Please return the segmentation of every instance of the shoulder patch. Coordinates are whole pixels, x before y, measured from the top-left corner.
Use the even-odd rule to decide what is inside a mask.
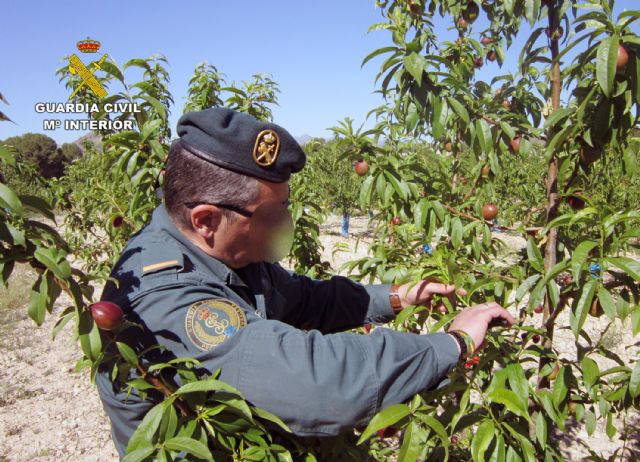
[[[221,298],[217,299],[210,299],[204,300],[194,303],[188,308],[185,320],[185,328],[190,341],[201,350],[207,351],[226,340],[246,325],[246,317],[244,312],[238,305],[227,299]]]

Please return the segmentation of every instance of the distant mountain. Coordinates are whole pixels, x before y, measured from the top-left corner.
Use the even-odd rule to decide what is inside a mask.
[[[294,137],[297,142],[302,146],[309,141],[315,137],[313,137],[307,134],[303,134],[303,135],[295,137]]]

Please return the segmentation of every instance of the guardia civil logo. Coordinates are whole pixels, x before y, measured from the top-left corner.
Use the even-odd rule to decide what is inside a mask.
[[[77,74],[81,77],[82,81],[76,88],[69,98],[71,100],[81,88],[85,85],[99,98],[104,98],[108,93],[101,84],[95,78],[94,73],[99,70],[102,71],[102,65],[109,55],[103,54],[101,58],[97,61],[93,61],[87,68],[78,56],[74,53],[69,58],[69,70],[71,74]],[[77,48],[82,53],[96,53],[99,49],[101,45],[99,41],[92,40],[88,36],[86,40],[77,42]]]
[[[197,302],[191,305],[188,310],[185,321],[185,326],[187,334],[191,342],[201,350],[207,351],[226,340],[246,325],[246,318],[244,312],[238,305],[227,299],[219,298],[221,299],[209,299]]]
[[[38,102],[35,106],[36,113],[68,114],[75,114],[86,113],[90,118],[84,119],[43,119],[43,130],[54,130],[61,127],[67,130],[133,130],[133,120],[112,120],[108,117],[97,120],[92,118],[94,114],[103,113],[137,113],[141,112],[135,103],[119,103],[101,102],[109,94],[101,81],[105,82],[104,76],[109,74],[109,70],[117,69],[116,65],[111,61],[108,54],[97,54],[102,45],[99,41],[87,37],[86,40],[81,40],[76,43],[76,48],[80,52],[71,54],[68,58],[68,70],[71,75],[79,77],[78,82],[75,86],[66,103],[56,102]],[[86,62],[87,56],[97,58],[91,61]]]

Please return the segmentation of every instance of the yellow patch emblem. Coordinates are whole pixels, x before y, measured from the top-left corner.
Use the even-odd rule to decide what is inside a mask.
[[[275,162],[279,152],[280,144],[280,140],[278,135],[274,130],[268,129],[259,133],[256,139],[253,154],[254,159],[257,164],[264,167],[272,165]]]
[[[191,305],[188,310],[185,321],[185,326],[187,334],[192,343],[197,346],[200,350],[207,351],[226,340],[233,335],[240,329],[246,325],[246,317],[243,311],[239,306],[227,299],[210,299],[197,302]]]

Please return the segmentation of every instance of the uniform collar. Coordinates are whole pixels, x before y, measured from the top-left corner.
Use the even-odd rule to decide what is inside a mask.
[[[178,229],[169,216],[164,203],[162,203],[154,210],[150,225],[154,228],[165,232],[178,241],[189,250],[189,257],[193,256],[221,280],[228,285],[243,286],[248,287],[245,283],[235,271],[218,259],[207,254],[192,242]]]

